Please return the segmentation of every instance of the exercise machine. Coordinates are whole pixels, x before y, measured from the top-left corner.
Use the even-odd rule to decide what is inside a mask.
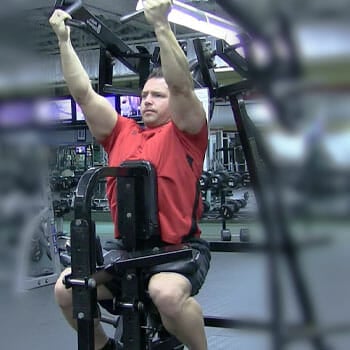
[[[0,204],[1,238],[1,249],[0,253],[1,261],[1,276],[7,280],[11,288],[17,291],[23,291],[55,283],[61,271],[58,253],[51,193],[48,177],[47,160],[44,146],[39,140],[37,132],[23,130],[1,134],[1,145],[3,166],[0,171],[0,178],[2,185],[0,190],[1,198]]]
[[[156,314],[147,293],[147,283],[149,276],[156,273],[165,272],[193,273],[197,268],[196,260],[199,253],[193,254],[194,251],[185,245],[167,246],[160,242],[159,233],[157,201],[157,190],[155,170],[149,162],[141,161],[124,162],[120,167],[106,167],[89,169],[81,178],[78,184],[74,204],[74,219],[71,224],[71,232],[72,274],[65,277],[65,286],[73,289],[73,315],[78,325],[78,350],[94,350],[94,339],[93,324],[94,318],[98,317],[97,300],[97,286],[115,278],[121,279],[122,294],[120,300],[115,300],[113,312],[122,316],[122,330],[118,343],[124,350],[155,349],[183,349],[182,344],[172,336],[168,334],[162,326]],[[117,194],[118,202],[118,226],[124,247],[123,251],[111,250],[103,257],[100,249],[96,249],[96,241],[95,224],[91,218],[91,200],[94,187],[101,177],[111,177],[118,178]]]

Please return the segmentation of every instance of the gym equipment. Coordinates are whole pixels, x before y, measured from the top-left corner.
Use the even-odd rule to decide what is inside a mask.
[[[230,241],[234,239],[240,242],[245,243],[250,241],[249,229],[241,228],[239,234],[231,233],[231,230],[227,228],[226,221],[227,219],[231,219],[235,213],[239,212],[239,209],[246,206],[249,196],[248,192],[245,193],[243,198],[238,200],[232,200],[225,202],[225,192],[221,190],[221,204],[220,211],[222,226],[220,233],[221,241],[226,241],[224,242]]]
[[[113,57],[119,60],[129,69],[133,72],[139,74],[139,88],[142,88],[151,70],[151,66],[155,66],[159,65],[159,48],[155,48],[153,54],[150,54],[144,46],[136,46],[138,52],[135,51],[115,35],[99,18],[88,11],[80,0],[74,2],[63,0],[56,0],[55,8],[61,8],[72,15],[74,12],[74,19],[70,20],[66,20],[66,24],[70,26],[76,27],[87,32],[95,37],[101,44],[100,57],[98,93],[110,93],[121,94],[121,90],[117,90],[112,87],[113,61]],[[130,90],[123,89],[125,94],[130,94]],[[136,93],[133,89],[132,94]]]
[[[226,229],[228,228],[224,229],[221,229],[221,241],[230,241],[233,239],[235,239],[241,242],[248,242],[250,241],[250,237],[249,230],[246,228],[241,228],[239,234],[232,234],[230,229]]]
[[[80,174],[84,172],[95,164],[95,161],[101,161],[101,153],[100,146],[93,144],[65,144],[64,145],[60,145],[51,148],[51,159],[50,168],[52,171],[52,178],[53,190],[57,191],[70,189],[76,186]]]
[[[201,190],[205,191],[209,189],[211,183],[211,179],[212,173],[207,171],[203,171],[200,178],[199,182]]]
[[[183,345],[178,342],[174,337],[167,334],[160,323],[152,316],[151,307],[145,291],[146,275],[167,271],[172,272],[194,272],[197,267],[195,259],[192,255],[192,250],[185,245],[173,246],[162,246],[159,239],[158,218],[155,171],[149,162],[142,161],[124,162],[120,167],[111,167],[93,168],[84,173],[78,184],[74,204],[75,215],[71,225],[72,274],[65,278],[66,288],[72,287],[73,295],[73,316],[77,319],[78,329],[78,349],[94,349],[93,319],[98,316],[96,287],[100,284],[112,279],[115,275],[122,276],[122,295],[121,300],[116,300],[114,311],[122,315],[123,337],[117,340],[124,350],[155,349],[183,349]],[[118,214],[118,225],[125,250],[121,251],[111,250],[102,260],[100,255],[96,255],[96,242],[95,225],[91,218],[91,199],[94,186],[100,177],[118,177],[118,208],[122,208]],[[82,251],[81,246],[87,248]]]
[[[231,200],[222,205],[220,209],[220,214],[223,218],[227,219],[231,219],[235,216],[233,215],[238,212],[241,208],[245,208],[247,204],[247,201],[244,199],[238,199],[234,200]]]
[[[210,177],[209,184],[209,188],[213,189],[214,190],[218,190],[227,188],[230,189],[234,189],[238,187],[242,182],[242,178],[241,174],[237,173],[229,172],[226,170],[220,170],[213,172]]]
[[[52,206],[53,204],[53,209],[55,217],[62,217],[66,214],[70,212],[70,206],[68,200],[64,200],[63,199],[59,200],[54,200]]]
[[[274,12],[275,30],[253,17],[252,13],[244,9],[245,3],[228,0],[217,0],[218,4],[241,25],[242,31],[236,38],[240,41],[237,45],[229,46],[222,41],[217,41],[215,54],[218,55],[242,77],[241,81],[214,88],[214,95],[218,97],[229,98],[242,146],[264,229],[266,245],[259,249],[254,245],[231,242],[210,242],[211,251],[243,252],[264,251],[268,258],[269,284],[271,319],[267,322],[252,320],[236,320],[219,317],[205,316],[205,325],[211,327],[237,328],[266,331],[271,334],[272,349],[277,350],[285,349],[289,342],[302,339],[310,342],[314,349],[321,350],[327,349],[325,336],[341,328],[343,332],[349,329],[348,325],[328,329],[320,329],[298,257],[298,250],[301,244],[296,245],[289,228],[284,204],[281,197],[281,184],[272,159],[257,129],[249,117],[245,105],[245,94],[257,89],[274,106],[280,120],[286,128],[292,129],[296,126],[300,116],[294,114],[290,107],[295,104],[296,87],[300,87],[300,64],[292,37],[289,24],[290,19],[280,7]],[[295,291],[296,301],[300,307],[301,321],[296,324],[287,324],[283,312],[283,294],[280,281],[280,257],[281,252],[285,255],[287,265]],[[205,49],[200,47],[201,43],[197,40],[197,57],[203,76],[210,78],[211,67],[207,65],[204,55]],[[255,41],[266,51],[267,62],[258,62],[252,48]],[[208,88],[213,88],[215,82],[209,82]],[[237,49],[243,49],[244,55],[240,55]],[[279,89],[283,84],[286,88],[283,92]],[[286,54],[281,55],[281,46]]]
[[[242,183],[244,187],[245,187],[249,186],[251,182],[250,177],[250,176],[249,172],[247,172],[243,174],[243,183]]]
[[[53,200],[52,204],[53,208],[54,216],[54,221],[55,219],[54,225],[56,232],[56,244],[60,262],[64,267],[68,267],[71,263],[70,240],[70,236],[65,233],[63,229],[63,219],[64,215],[69,213],[71,208],[68,200],[60,199],[62,200]]]
[[[206,218],[215,219],[221,218],[232,219],[237,212],[242,208],[246,207],[248,198],[249,196],[247,191],[242,199],[235,199],[229,198],[237,187],[243,186],[243,176],[236,172],[232,172],[225,170],[219,170],[215,171],[209,170],[211,171],[203,171],[199,180],[199,184],[201,189],[203,204],[203,214]]]
[[[249,193],[245,191],[243,198],[239,199],[232,199],[226,200],[224,204],[221,205],[220,210],[220,215],[225,219],[232,219],[237,212],[241,209],[246,207],[248,199],[249,199]]]
[[[2,133],[1,140],[2,165],[0,169],[1,196],[0,205],[1,237],[0,252],[1,262],[0,266],[1,274],[6,280],[11,289],[22,291],[55,283],[61,271],[57,249],[51,193],[48,178],[47,160],[45,146],[40,141],[38,133],[32,130],[17,130],[10,133]]]
[[[15,288],[20,291],[44,286],[55,283],[60,274],[61,270],[60,260],[57,245],[57,239],[51,195],[49,184],[47,182],[46,187],[43,183],[44,190],[42,200],[43,209],[40,210],[33,202],[32,212],[28,212],[28,216],[26,220],[26,224],[23,230],[19,235],[18,259],[17,264],[16,283]]]
[[[217,2],[233,16],[237,16],[242,28],[242,32],[238,38],[242,42],[232,47],[228,47],[217,42],[217,53],[244,78],[241,82],[219,87],[212,83],[211,72],[203,61],[203,55],[197,54],[199,65],[205,85],[218,97],[229,97],[238,129],[261,214],[265,228],[270,277],[271,307],[271,321],[266,322],[252,321],[237,321],[229,320],[218,317],[205,317],[206,326],[227,327],[236,327],[262,330],[271,332],[273,343],[272,348],[276,350],[282,350],[297,332],[300,340],[300,334],[310,340],[315,349],[322,350],[326,348],[324,343],[323,334],[320,333],[308,291],[302,275],[294,242],[286,224],[284,209],[279,196],[279,182],[271,168],[271,162],[259,137],[245,110],[243,94],[258,86],[263,94],[268,96],[280,113],[280,118],[285,125],[293,127],[296,123],[297,118],[289,113],[288,104],[284,104],[285,99],[280,100],[276,94],[283,92],[278,88],[284,83],[290,87],[298,73],[298,62],[295,50],[288,27],[288,19],[276,10],[279,16],[274,24],[274,28],[278,28],[274,34],[270,26],[262,26],[260,22],[252,20],[251,14],[243,11],[238,3],[228,0]],[[302,321],[300,325],[286,325],[282,313],[282,293],[279,286],[279,274],[277,257],[281,251],[280,240],[282,245],[295,287],[297,301],[301,305]],[[269,59],[267,64],[259,66],[253,56],[250,44],[254,39],[263,44]],[[106,74],[100,74],[100,92],[107,91],[104,87],[110,72],[110,59],[100,60],[100,66]],[[83,279],[89,275],[79,275],[78,283],[82,286],[88,286],[92,281]],[[226,244],[226,251],[230,251],[234,243],[226,242],[219,242]],[[244,48],[244,57],[237,52],[238,48]],[[89,228],[90,221],[82,220],[81,222]],[[199,40],[196,49],[196,53],[201,51]],[[106,57],[105,52],[101,51],[101,58]],[[264,186],[277,183],[276,187]],[[287,50],[280,51],[281,45]],[[289,94],[289,90],[285,89],[286,93],[284,97]],[[213,250],[218,246],[211,244]],[[82,320],[86,314],[80,314]],[[91,332],[85,334],[88,339]],[[280,52],[288,52],[281,56]],[[294,99],[293,93],[289,96]],[[81,342],[85,339],[81,336]],[[265,182],[266,177],[270,180]]]
[[[210,210],[210,204],[207,200],[203,199],[202,198],[203,206],[203,214],[205,214],[209,212]]]

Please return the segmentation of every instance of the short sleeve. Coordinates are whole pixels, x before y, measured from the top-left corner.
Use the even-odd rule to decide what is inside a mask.
[[[192,150],[204,155],[206,151],[208,143],[208,126],[205,122],[199,133],[195,134],[191,134],[181,131],[177,128],[175,124],[173,124],[175,132],[177,136],[186,147]]]
[[[129,134],[129,133],[132,129],[136,129],[138,130],[139,128],[135,121],[125,117],[118,115],[118,119],[117,122],[110,135],[108,136],[102,141],[100,143],[108,154],[110,153],[110,152],[113,148],[117,139],[121,139],[122,138],[124,134]]]

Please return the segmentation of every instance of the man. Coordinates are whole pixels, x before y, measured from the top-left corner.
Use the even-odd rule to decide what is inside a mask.
[[[109,156],[109,165],[117,166],[122,162],[128,160],[142,159],[150,161],[155,167],[157,172],[159,218],[162,241],[169,244],[175,244],[186,241],[202,253],[198,272],[192,276],[185,276],[174,273],[158,273],[149,280],[148,290],[153,302],[159,311],[164,326],[190,349],[203,350],[207,348],[203,318],[200,306],[192,296],[198,292],[203,283],[209,268],[210,255],[208,245],[199,238],[200,232],[197,223],[202,207],[197,182],[201,172],[208,139],[205,113],[193,90],[193,84],[187,60],[170,28],[167,17],[171,7],[171,0],[144,0],[146,18],[153,27],[160,47],[162,66],[162,70],[151,74],[142,91],[141,111],[145,129],[142,129],[133,121],[118,115],[104,98],[93,91],[87,74],[83,68],[71,44],[69,27],[65,27],[64,20],[71,17],[66,13],[57,9],[49,21],[58,38],[64,77],[73,97],[81,107],[86,117],[87,124],[94,137],[103,145]],[[65,317],[72,327],[76,329],[76,324],[72,317],[72,301],[71,290],[66,290],[62,283],[62,279],[70,270],[65,270],[56,284],[55,295]],[[113,342],[107,338],[99,322],[95,322],[95,349],[113,349]],[[117,223],[117,216],[115,192],[115,182],[109,181],[107,185],[107,191],[113,219]],[[98,286],[98,299],[103,301],[111,300],[118,290],[112,285]]]

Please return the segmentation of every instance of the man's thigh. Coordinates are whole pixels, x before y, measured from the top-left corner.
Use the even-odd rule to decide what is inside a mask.
[[[161,272],[152,276],[149,281],[148,286],[148,290],[150,295],[157,294],[161,291],[164,295],[168,295],[177,294],[179,298],[185,296],[187,297],[190,295],[192,287],[189,280],[184,276],[180,274],[171,272]]]

